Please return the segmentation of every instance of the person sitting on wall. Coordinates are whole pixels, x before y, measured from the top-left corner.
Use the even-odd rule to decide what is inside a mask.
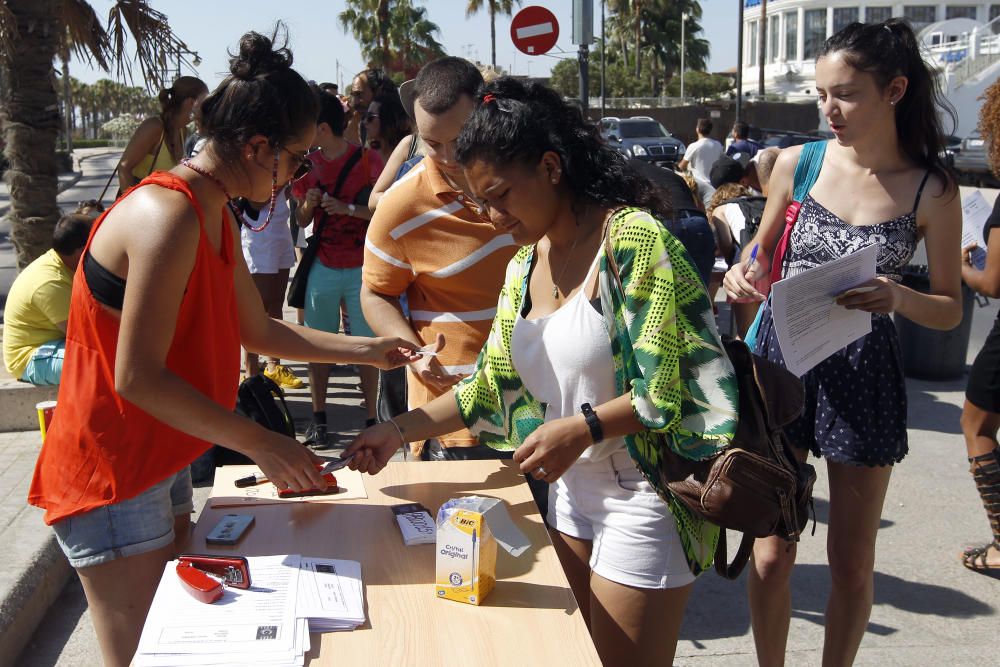
[[[14,378],[37,385],[58,385],[61,377],[73,276],[87,241],[93,220],[93,215],[74,213],[62,217],[56,225],[53,236],[53,247],[28,265],[14,280],[6,303],[4,317],[3,354],[6,369]]]

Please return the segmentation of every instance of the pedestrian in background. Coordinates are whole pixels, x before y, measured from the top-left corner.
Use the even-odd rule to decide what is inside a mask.
[[[314,234],[320,234],[318,251],[310,268],[300,266],[299,270],[308,270],[304,315],[305,327],[333,333],[346,329],[340,305],[343,301],[352,332],[356,336],[374,336],[361,309],[360,296],[365,237],[371,215],[367,205],[372,185],[382,171],[383,163],[377,152],[344,140],[345,113],[338,97],[314,87],[320,108],[314,143],[317,148],[308,154],[314,169],[292,186],[292,195],[297,200],[296,219],[301,228],[313,224]],[[309,373],[313,419],[305,434],[306,441],[322,449],[330,444],[326,410],[327,388],[330,370],[329,364],[311,363]],[[359,372],[368,422],[374,424],[378,375],[374,368],[360,367]]]
[[[160,91],[158,98],[161,108],[160,115],[143,121],[132,136],[123,153],[117,169],[121,194],[155,171],[166,171],[178,164],[186,155],[186,128],[193,118],[195,108],[208,93],[207,85],[196,77],[182,76],[175,80],[171,87]]]
[[[993,538],[991,542],[966,549],[961,558],[965,567],[982,572],[1000,573],[1000,451],[996,435],[1000,429],[1000,317],[998,317],[970,371],[961,421],[971,473],[984,507]],[[982,231],[987,247],[984,269],[977,269],[973,261],[974,244],[963,248],[962,279],[977,292],[997,299],[1000,295],[1000,197]],[[988,160],[993,174],[1000,173],[1000,81],[992,84],[984,93],[980,115],[979,130],[986,143]]]
[[[251,202],[241,199],[240,208],[241,213],[240,226],[241,244],[244,258],[268,316],[279,320],[283,319],[283,308],[290,270],[296,260],[293,241],[288,226],[291,213],[288,200],[289,187],[278,193],[270,222],[264,221],[270,202]],[[286,366],[282,365],[277,357],[268,357],[263,374],[284,389],[299,389],[305,384]],[[253,376],[261,372],[259,355],[250,350],[244,350],[244,368],[247,376]]]
[[[696,124],[696,132],[697,140],[688,146],[683,158],[677,166],[680,171],[690,170],[694,177],[706,184],[710,182],[710,170],[713,164],[726,152],[722,144],[710,136],[713,129],[713,122],[707,118],[699,118]]]
[[[403,108],[397,92],[393,90],[392,94],[379,94],[374,97],[363,118],[366,131],[368,147],[379,153],[384,165],[388,162],[394,150],[410,134],[410,121]]]
[[[806,391],[804,414],[784,430],[803,459],[809,451],[826,459],[830,486],[827,551],[832,580],[825,618],[824,665],[850,665],[854,660],[872,611],[875,546],[885,495],[894,465],[907,455],[907,398],[898,337],[890,315],[896,312],[917,324],[941,330],[953,329],[962,317],[960,285],[961,207],[957,187],[941,158],[940,97],[915,35],[905,20],[893,19],[877,24],[852,23],[826,41],[815,66],[821,111],[834,132],[835,140],[782,150],[770,179],[769,196],[759,231],[723,281],[731,298],[765,299],[752,282],[767,275],[778,238],[785,226],[786,209],[793,200],[794,174],[801,155],[821,161],[821,170],[805,200],[787,211],[795,222],[780,268],[781,278],[819,266],[870,246],[877,246],[877,277],[864,285],[873,289],[859,294],[837,297],[838,306],[872,313],[872,331],[826,359],[802,376]],[[776,536],[755,541],[748,582],[752,627],[760,665],[780,665],[784,663],[792,596],[789,587],[796,547]],[[931,288],[923,294],[900,284],[903,267],[910,261],[921,237],[927,250]],[[766,305],[760,323],[756,351],[777,363],[783,363],[770,309]],[[749,261],[753,246],[759,245],[755,262]]]

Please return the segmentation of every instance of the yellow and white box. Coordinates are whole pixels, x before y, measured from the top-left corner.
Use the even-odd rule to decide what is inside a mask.
[[[515,526],[500,499],[488,497],[471,496],[450,499],[440,508],[437,515],[436,597],[479,605],[495,587],[498,544],[514,556],[520,556],[530,545],[524,534]]]

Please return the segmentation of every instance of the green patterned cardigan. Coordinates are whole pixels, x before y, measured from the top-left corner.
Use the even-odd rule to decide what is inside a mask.
[[[657,474],[663,441],[684,458],[702,460],[715,454],[729,445],[737,426],[738,388],[733,368],[723,350],[706,290],[683,245],[646,211],[630,208],[617,211],[609,222],[612,251],[619,270],[625,296],[617,288],[604,251],[600,259],[600,291],[604,313],[614,312],[614,320],[608,322],[618,394],[630,393],[634,414],[647,429],[625,437],[627,449],[634,463],[668,505],[675,518],[690,569],[696,575],[711,565],[719,529],[691,513],[664,489]],[[545,406],[527,391],[512,365],[511,342],[513,328],[524,298],[535,247],[523,247],[509,263],[491,331],[473,373],[453,389],[466,427],[484,444],[499,450],[513,450],[544,422]]]

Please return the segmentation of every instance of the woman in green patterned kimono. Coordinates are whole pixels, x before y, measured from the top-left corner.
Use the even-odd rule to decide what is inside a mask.
[[[704,286],[685,248],[656,221],[670,212],[651,184],[630,170],[622,156],[602,142],[595,128],[551,89],[503,77],[481,90],[474,112],[458,137],[456,154],[470,186],[498,230],[509,233],[522,248],[508,266],[491,333],[474,372],[448,395],[364,432],[346,451],[356,469],[377,474],[403,442],[422,440],[466,426],[490,447],[511,451],[522,472],[550,484],[548,514],[551,536],[604,664],[671,665],[681,620],[695,576],[710,565],[719,530],[689,514],[660,487],[656,471],[663,441],[682,456],[702,460],[728,445],[735,429],[738,399],[733,369],[724,354]],[[613,281],[607,251],[619,268],[625,295]]]

